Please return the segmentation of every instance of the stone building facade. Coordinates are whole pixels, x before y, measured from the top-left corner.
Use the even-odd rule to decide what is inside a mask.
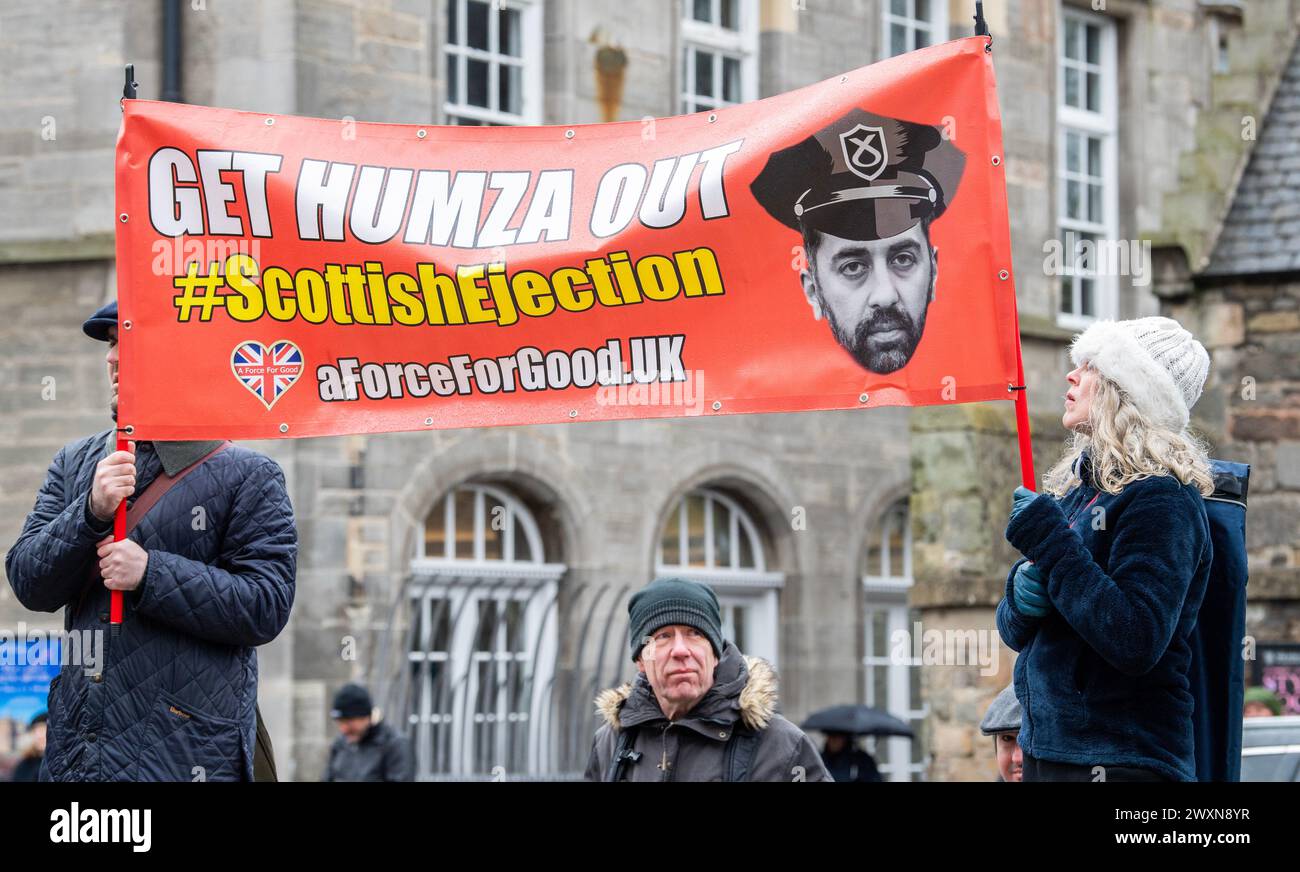
[[[580,769],[594,724],[589,697],[630,675],[623,617],[627,594],[660,571],[692,575],[718,587],[730,633],[779,666],[784,712],[796,721],[823,705],[866,701],[914,723],[919,737],[877,747],[888,778],[980,781],[994,775],[992,748],[975,728],[990,698],[1009,681],[1012,654],[998,644],[992,617],[1012,555],[1000,532],[1018,471],[1011,404],[602,423],[259,442],[286,470],[302,538],[297,606],[286,632],[261,651],[261,702],[286,778],[317,778],[332,734],[327,702],[344,680],[368,681],[386,715],[416,737],[424,777],[551,777]],[[1094,317],[1135,317],[1169,307],[1213,337],[1218,391],[1195,415],[1223,455],[1253,461],[1263,511],[1252,513],[1251,548],[1261,574],[1250,627],[1262,639],[1297,639],[1295,548],[1295,372],[1285,368],[1295,343],[1295,278],[1211,284],[1205,268],[1257,139],[1243,135],[1243,117],[1265,118],[1297,35],[1297,1],[1124,0],[1096,3],[993,0],[986,4],[1001,95],[1016,282],[1039,472],[1060,452],[1060,397],[1069,337]],[[582,123],[669,115],[774,95],[930,42],[969,34],[973,4],[958,0],[683,0],[637,4],[595,0],[289,0],[180,2],[181,97],[188,102],[269,112],[409,123]],[[0,543],[15,537],[50,458],[64,442],[105,427],[102,351],[79,336],[80,319],[114,293],[112,175],[122,64],[133,61],[144,98],[159,96],[165,48],[157,3],[87,4],[55,20],[35,6],[0,0],[0,185],[7,208],[0,212]],[[1152,243],[1126,274],[1048,266],[1047,244],[1066,236]],[[931,662],[911,641],[933,629],[988,657]],[[59,627],[58,616],[27,614],[0,586],[0,627]],[[1241,406],[1227,394],[1241,372],[1258,380],[1258,406]]]

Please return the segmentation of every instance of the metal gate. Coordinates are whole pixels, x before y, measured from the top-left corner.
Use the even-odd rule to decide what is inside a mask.
[[[560,571],[502,575],[412,574],[395,597],[372,664],[370,681],[377,701],[395,725],[400,724],[414,745],[418,780],[581,780],[599,722],[592,702],[597,691],[628,679],[626,602],[634,584],[566,585],[563,566],[548,565]]]

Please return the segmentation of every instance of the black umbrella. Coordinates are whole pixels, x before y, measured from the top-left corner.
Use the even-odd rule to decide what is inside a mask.
[[[814,713],[801,725],[804,730],[816,730],[826,733],[845,733],[855,735],[890,735],[914,738],[914,732],[908,724],[882,710],[864,705],[849,704],[830,707]]]

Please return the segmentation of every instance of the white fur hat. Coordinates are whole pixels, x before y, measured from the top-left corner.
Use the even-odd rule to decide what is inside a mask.
[[[1190,410],[1201,394],[1209,370],[1209,356],[1201,343],[1175,320],[1163,316],[1121,321],[1097,321],[1075,338],[1071,347],[1071,357],[1076,366],[1086,363],[1119,386],[1142,414],[1151,420],[1179,432],[1188,425]]]

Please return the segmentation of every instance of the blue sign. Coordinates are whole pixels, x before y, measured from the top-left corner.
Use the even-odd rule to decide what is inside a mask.
[[[13,638],[0,638],[0,719],[12,719],[25,725],[34,716],[46,710],[50,683],[60,670],[61,639],[55,635],[37,639]]]

